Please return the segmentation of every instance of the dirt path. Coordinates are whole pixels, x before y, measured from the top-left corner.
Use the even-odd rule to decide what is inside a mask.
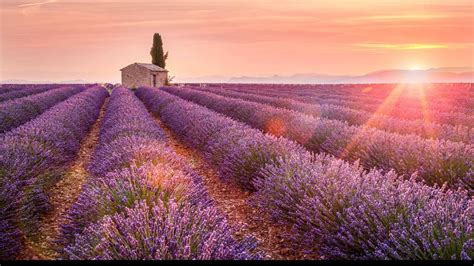
[[[43,260],[54,259],[59,255],[55,251],[55,246],[54,241],[58,238],[59,234],[60,225],[64,223],[67,211],[77,199],[86,180],[88,174],[86,169],[91,157],[91,155],[98,141],[100,125],[105,112],[108,101],[108,97],[101,108],[99,116],[88,134],[82,142],[77,159],[71,165],[66,172],[63,178],[51,188],[49,192],[52,211],[44,215],[40,222],[38,237],[38,241],[27,240],[25,247],[18,257],[18,259],[29,260],[35,260],[39,259]]]
[[[210,195],[216,203],[217,207],[226,215],[229,223],[237,229],[235,236],[238,240],[246,236],[253,236],[260,241],[258,248],[267,254],[267,259],[291,260],[296,259],[318,259],[314,252],[309,252],[312,254],[305,254],[302,247],[300,247],[287,236],[291,234],[290,228],[277,225],[271,223],[269,217],[251,205],[251,194],[243,190],[234,184],[221,180],[217,173],[216,167],[203,160],[198,151],[190,148],[180,142],[174,133],[162,122],[156,117],[157,123],[162,127],[168,136],[171,145],[179,155],[187,158],[191,165],[203,178]]]

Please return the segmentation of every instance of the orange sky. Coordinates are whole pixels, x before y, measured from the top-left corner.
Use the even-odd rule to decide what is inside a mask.
[[[167,67],[178,81],[186,77],[213,75],[233,76],[250,75],[289,75],[297,73],[362,74],[375,70],[395,68],[474,67],[474,8],[471,0],[433,1],[401,0],[381,0],[377,1],[359,0],[346,1],[338,0],[315,1],[305,0],[282,0],[278,1],[246,0],[223,1],[171,0],[83,0],[0,0],[0,80],[12,79],[45,80],[55,81],[76,79],[116,82],[120,80],[119,68],[133,62],[151,62],[149,54],[153,32],[161,32],[166,48],[170,54]]]

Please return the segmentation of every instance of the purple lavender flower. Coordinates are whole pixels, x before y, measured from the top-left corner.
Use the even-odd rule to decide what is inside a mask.
[[[76,86],[72,87],[65,87],[49,90],[45,92],[0,103],[0,133],[6,132],[36,117],[57,103],[66,99],[71,96],[80,92],[84,89],[80,86]]]
[[[19,232],[23,235],[30,235],[36,232],[38,217],[49,208],[48,198],[45,189],[55,183],[61,176],[64,164],[73,159],[79,148],[80,142],[94,122],[99,114],[100,108],[108,94],[102,87],[93,87],[82,92],[55,106],[36,118],[19,127],[0,136],[0,191],[0,213],[5,214],[0,216],[0,223],[8,228],[0,232],[0,238],[8,248],[0,249],[0,257],[12,258],[21,244],[18,238]]]
[[[162,130],[140,101],[127,88],[115,88],[112,94],[101,127],[99,144],[93,155],[89,168],[92,175],[84,187],[78,200],[68,212],[68,222],[62,225],[59,243],[63,248],[59,251],[63,258],[68,259],[191,259],[195,258],[218,259],[235,259],[258,258],[258,253],[254,252],[256,240],[250,239],[238,242],[233,239],[232,232],[222,214],[215,208],[204,187],[202,178],[193,171],[185,160],[174,152],[169,146]],[[107,240],[109,236],[115,238]]]
[[[400,134],[416,134],[426,138],[436,138],[473,144],[474,142],[474,130],[468,126],[433,123],[422,119],[412,120],[407,120],[388,116],[367,111],[354,109],[338,105],[325,103],[319,104],[316,103],[312,104],[305,103],[294,100],[285,95],[258,95],[245,90],[239,91],[226,90],[214,88],[204,88],[199,90],[206,91],[223,96],[241,99],[270,105],[276,107],[292,110],[307,114],[317,118],[321,117],[329,119],[333,119],[347,122],[351,125],[374,127],[383,130]]]
[[[40,86],[32,86],[32,87],[21,89],[14,90],[9,92],[3,93],[0,94],[0,102],[28,96],[44,92],[49,90],[53,88],[52,87]]]
[[[109,260],[113,259],[142,260],[172,260],[181,259],[190,260],[197,259],[201,260],[218,259],[246,259],[255,258],[251,254],[241,251],[254,249],[251,242],[238,243],[231,237],[230,230],[225,220],[214,208],[189,204],[185,201],[176,202],[172,199],[164,201],[157,199],[152,206],[143,201],[139,202],[132,208],[127,208],[124,212],[110,216],[106,216],[98,222],[87,227],[81,235],[77,235],[75,243],[65,249],[66,259],[88,259]]]
[[[277,136],[282,136],[298,142],[312,152],[325,152],[350,161],[360,160],[361,165],[368,169],[375,167],[387,171],[394,169],[397,173],[409,176],[415,172],[429,184],[440,184],[447,183],[451,186],[455,186],[459,180],[464,178],[474,167],[474,146],[460,142],[453,142],[442,140],[425,139],[415,135],[402,135],[383,131],[373,128],[368,128],[348,125],[344,122],[322,118],[316,118],[294,111],[277,108],[264,104],[229,98],[206,92],[182,88],[164,87],[163,90],[199,104],[248,124],[253,127]]]
[[[259,155],[279,147],[278,140],[205,108],[159,90],[150,88],[139,88],[136,93],[147,105],[154,106],[157,115],[182,139],[202,152],[205,157],[218,165],[222,177],[231,177],[239,183],[244,176],[246,183],[250,182],[257,191],[254,195],[257,205],[268,212],[277,221],[293,227],[306,244],[320,247],[321,254],[328,258],[365,259],[462,259],[472,256],[470,241],[473,237],[472,216],[472,201],[465,190],[449,190],[445,187],[429,186],[417,181],[416,174],[407,179],[402,178],[393,171],[383,172],[374,169],[368,172],[358,162],[350,163],[325,154],[312,155],[297,146],[281,153],[285,156],[273,158],[260,165]],[[210,129],[215,129],[211,135],[203,141],[199,140]],[[328,130],[319,133],[331,136],[332,132]],[[259,144],[245,146],[254,141]],[[256,123],[263,123],[255,118]],[[183,95],[189,91],[183,90]],[[305,135],[299,135],[303,140]]]
[[[461,259],[462,248],[465,243],[474,236],[472,225],[472,200],[466,195],[466,191],[450,191],[443,188],[430,187],[419,183],[413,179],[403,180],[392,172],[384,174],[377,171],[364,172],[358,165],[352,165],[336,159],[319,154],[310,160],[297,157],[282,158],[277,165],[269,165],[260,173],[263,177],[255,185],[258,189],[256,196],[257,202],[261,207],[269,211],[274,219],[292,224],[309,245],[317,245],[326,257],[344,259],[453,259]]]

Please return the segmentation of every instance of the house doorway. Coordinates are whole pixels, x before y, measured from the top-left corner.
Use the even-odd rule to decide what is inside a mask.
[[[156,87],[156,74],[153,74],[153,87]]]

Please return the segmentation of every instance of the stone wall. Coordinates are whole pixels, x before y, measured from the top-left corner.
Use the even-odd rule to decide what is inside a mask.
[[[153,74],[156,74],[156,83],[157,87],[162,86],[166,83],[167,72],[153,72],[143,67],[134,64],[126,67],[122,71],[122,85],[131,88],[136,88],[142,86],[153,86]]]
[[[166,84],[167,76],[167,72],[155,72],[151,74],[156,74],[156,87],[164,86]],[[153,78],[151,75],[151,83],[150,81],[151,87],[153,84]]]

